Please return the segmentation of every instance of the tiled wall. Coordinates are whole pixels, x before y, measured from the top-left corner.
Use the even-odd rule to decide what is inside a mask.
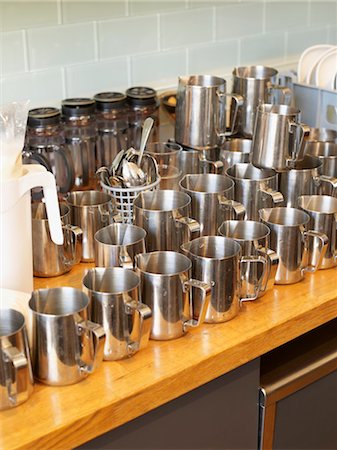
[[[60,99],[72,96],[89,96],[105,90],[124,91],[128,86],[147,85],[157,88],[176,87],[178,75],[197,73],[209,73],[228,77],[233,66],[258,63],[270,64],[279,67],[288,63],[296,63],[299,54],[308,46],[320,43],[337,43],[337,1],[272,1],[268,0],[252,1],[211,1],[178,0],[164,1],[119,0],[96,1],[54,0],[26,1],[0,0],[0,103],[30,98],[32,106],[59,104]]]

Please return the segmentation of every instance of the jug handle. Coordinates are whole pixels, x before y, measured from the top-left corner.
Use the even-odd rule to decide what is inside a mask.
[[[258,284],[254,284],[254,294],[252,295],[248,295],[247,297],[241,298],[240,299],[241,302],[247,301],[256,300],[258,296],[261,291],[263,280],[265,280],[267,271],[268,265],[266,258],[263,256],[242,256],[240,259],[240,274],[242,271],[242,267],[241,267],[243,263],[250,263],[249,266],[249,272],[251,269],[251,264],[262,264],[263,266],[262,274],[260,278],[257,283]]]
[[[242,220],[245,218],[246,210],[244,206],[240,203],[236,201],[227,199],[224,195],[218,195],[218,200],[221,207],[221,208],[225,209],[229,209],[233,211],[234,212],[234,216],[236,220]]]
[[[327,183],[331,185],[332,189],[331,196],[333,197],[337,197],[337,178],[325,175],[314,176],[313,178],[315,185],[319,187],[321,184],[322,183]]]
[[[282,95],[281,102],[280,104],[284,104],[290,106],[292,100],[293,94],[291,89],[287,87],[273,84],[269,84],[267,88],[267,90],[269,98],[267,103],[276,104],[273,100],[272,96],[274,91],[276,92],[281,91]]]
[[[232,136],[236,131],[236,121],[238,113],[239,107],[243,106],[244,100],[245,99],[241,95],[233,93],[226,93],[217,91],[217,95],[219,99],[219,104],[222,103],[222,107],[221,109],[219,105],[218,112],[218,117],[222,114],[227,115],[225,114],[226,106],[226,98],[228,97],[232,98],[235,102],[235,107],[231,125],[231,130],[227,132],[228,131],[217,130],[217,133],[218,137],[223,137]],[[226,116],[224,122],[225,121],[226,123]]]
[[[266,188],[261,188],[260,191],[265,195],[271,198],[272,201],[274,205],[276,205],[284,202],[284,198],[282,193],[271,188],[265,187]]]
[[[20,194],[23,195],[29,190],[35,187],[42,186],[46,205],[46,209],[51,237],[52,241],[58,245],[63,245],[63,232],[61,222],[59,206],[57,194],[55,178],[53,174],[40,165],[28,165],[27,170],[28,174],[20,178],[20,183],[18,183]]]
[[[136,336],[135,338],[128,335],[128,354],[131,356],[137,351],[145,347],[148,343],[151,330],[152,322],[152,312],[148,305],[136,301],[129,297],[129,301],[125,305],[125,310],[126,314],[132,314],[134,311],[136,314],[136,319],[134,327],[137,329]]]
[[[177,222],[184,225],[187,229],[188,235],[188,241],[195,239],[197,237],[199,237],[200,233],[200,224],[194,219],[187,217],[179,217],[174,219]]]
[[[5,363],[9,364],[13,367],[14,371],[14,382],[11,381],[11,376],[7,377],[6,375],[6,382],[8,395],[9,399],[13,406],[17,405],[17,404],[27,400],[29,394],[28,389],[27,381],[29,377],[29,370],[28,361],[25,355],[21,352],[16,347],[9,344],[8,347],[3,348],[5,357]],[[24,380],[24,387],[23,392],[19,393],[17,391],[17,382],[18,378]]]
[[[203,155],[199,155],[199,159],[201,167],[203,167],[206,169],[207,165],[208,166],[210,167],[210,171],[209,173],[221,174],[222,172],[223,166],[224,166],[222,161],[218,160],[219,161],[211,161],[206,159]]]
[[[62,226],[63,229],[68,231],[72,234],[73,240],[71,243],[72,249],[72,258],[69,260],[65,261],[66,266],[72,266],[79,263],[81,259],[81,250],[78,244],[78,239],[83,233],[82,229],[80,227],[69,224],[66,224]]]
[[[304,260],[305,266],[301,268],[302,275],[306,272],[315,273],[318,269],[321,264],[326,252],[329,242],[329,238],[323,233],[313,230],[305,231],[301,230],[304,240],[305,246],[302,261]],[[313,239],[318,237],[320,245],[319,257],[315,266],[310,265],[310,266],[307,265],[308,249],[308,241],[311,237]]]
[[[189,328],[195,328],[199,326],[204,322],[207,310],[210,302],[211,292],[211,288],[212,288],[210,283],[197,280],[193,279],[189,279],[188,281],[183,282],[183,286],[184,292],[189,291],[189,295],[190,315],[191,319],[187,320],[183,323],[183,327],[184,333]],[[196,288],[201,290],[202,294],[201,306],[199,315],[197,320],[192,317],[194,317],[193,300],[192,288]]]
[[[266,258],[267,262],[267,267],[265,276],[265,280],[262,280],[262,284],[261,287],[260,292],[264,292],[270,289],[274,286],[276,274],[279,262],[279,257],[276,252],[269,248],[265,248],[260,246],[254,242],[254,245],[258,254]]]
[[[88,320],[83,320],[76,323],[80,335],[84,332],[88,333],[92,342],[93,348],[93,353],[92,362],[90,365],[84,364],[82,360],[79,364],[80,371],[87,373],[91,373],[99,366],[103,359],[104,352],[105,336],[105,332],[102,326],[96,323],[92,322]]]
[[[310,132],[310,128],[307,124],[293,122],[289,122],[289,132],[296,135],[296,137],[294,140],[294,145],[292,151],[291,158],[287,158],[286,164],[288,168],[292,168],[293,163],[299,160],[303,159],[305,147],[305,138],[309,136]]]

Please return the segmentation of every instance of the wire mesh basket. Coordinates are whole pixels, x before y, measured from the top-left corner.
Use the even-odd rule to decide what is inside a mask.
[[[101,181],[100,183],[103,191],[113,196],[115,200],[116,204],[116,208],[121,217],[123,223],[132,223],[133,217],[133,203],[135,199],[140,192],[144,192],[149,191],[156,189],[159,185],[160,181],[159,175],[153,183],[141,186],[136,186],[128,188],[122,187],[109,186],[105,184]]]

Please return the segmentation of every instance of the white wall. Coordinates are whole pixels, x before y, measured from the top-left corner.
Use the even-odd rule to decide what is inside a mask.
[[[176,87],[178,75],[208,73],[216,75],[229,76],[233,66],[262,63],[280,67],[284,64],[295,63],[303,49],[311,45],[321,43],[337,43],[337,1],[223,1],[206,1],[184,0],[158,1],[125,0],[87,1],[61,0],[27,1],[0,0],[0,103],[30,98],[32,106],[58,105],[61,99],[72,96],[90,96],[105,90],[123,91],[128,87],[136,85],[147,85],[157,88]]]

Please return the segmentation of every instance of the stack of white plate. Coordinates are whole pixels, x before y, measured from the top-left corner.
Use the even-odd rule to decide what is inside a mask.
[[[321,45],[316,45],[308,48],[301,54],[298,65],[298,83],[313,85],[322,89],[337,90],[337,46],[323,44]]]

